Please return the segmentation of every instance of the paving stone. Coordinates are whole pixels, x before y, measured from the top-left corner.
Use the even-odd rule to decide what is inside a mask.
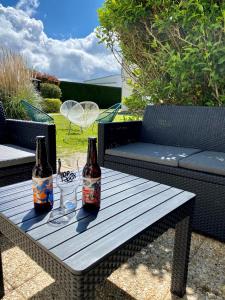
[[[11,291],[13,292],[7,293],[8,294],[1,299],[3,300],[24,300],[26,299],[15,290]]]
[[[31,279],[27,281],[18,287],[17,290],[18,291],[27,299],[32,297],[39,293],[48,288],[50,289],[52,284],[55,282],[53,278],[45,272],[43,270],[42,272],[38,274]]]
[[[217,296],[222,297],[222,299],[225,299],[225,256],[224,258],[225,250],[225,244],[213,240],[208,238],[205,238],[204,242],[201,246],[192,260],[189,269],[188,284],[195,288],[199,289],[204,293],[211,293]]]
[[[13,247],[7,250],[6,250],[2,253],[3,261],[3,267],[4,277],[13,288],[15,288],[21,285],[25,282],[33,277],[42,271],[42,268],[37,265],[34,261],[21,250],[17,247]]]

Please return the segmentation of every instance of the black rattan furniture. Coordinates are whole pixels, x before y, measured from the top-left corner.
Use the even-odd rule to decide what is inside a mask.
[[[45,124],[37,122],[19,120],[7,119],[6,120],[2,104],[0,101],[0,186],[2,186],[26,180],[31,178],[31,173],[35,160],[35,137],[38,135],[45,135],[49,161],[54,171],[56,171],[56,147],[55,124]]]
[[[215,107],[171,106],[148,106],[145,111],[143,121],[118,123],[99,124],[99,165],[170,185],[193,192],[197,195],[195,213],[193,223],[194,230],[225,242],[225,107]]]
[[[67,299],[93,300],[95,296],[95,286],[106,278],[125,261],[172,226],[176,226],[173,262],[171,291],[178,296],[184,296],[186,284],[191,234],[191,223],[195,194],[123,173],[106,169],[102,169],[102,195],[101,209],[97,212],[87,212],[81,208],[80,192],[78,196],[78,204],[76,216],[72,217],[70,223],[61,227],[55,227],[47,223],[48,215],[37,215],[33,209],[31,185],[31,181],[0,188],[0,230],[13,242],[20,247],[57,280],[61,283],[67,294]],[[55,187],[55,207],[59,206],[59,190]],[[2,272],[0,272],[0,294],[3,295]]]

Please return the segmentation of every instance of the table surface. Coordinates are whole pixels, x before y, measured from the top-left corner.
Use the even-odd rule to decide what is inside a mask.
[[[67,225],[53,226],[48,223],[49,213],[40,215],[35,212],[33,205],[31,181],[24,182],[0,188],[0,215],[16,226],[29,238],[55,258],[64,264],[69,270],[78,275],[87,271],[110,254],[135,236],[142,232],[157,221],[196,196],[192,193],[188,192],[162,184],[108,169],[102,168],[102,188],[101,207],[98,213],[92,213],[85,211],[82,207],[81,194],[81,190],[78,191],[78,202],[76,214]],[[54,185],[54,207],[59,206],[59,189]]]

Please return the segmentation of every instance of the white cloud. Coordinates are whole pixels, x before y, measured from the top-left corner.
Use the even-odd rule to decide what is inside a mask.
[[[30,17],[25,11],[11,7],[5,7],[0,4],[0,45],[6,46],[23,54],[28,61],[29,65],[40,71],[46,72],[56,76],[61,79],[76,81],[80,81],[108,75],[120,73],[120,67],[111,52],[102,44],[98,45],[98,40],[93,32],[86,37],[81,39],[72,38],[64,40],[59,40],[48,37],[45,33],[42,21]],[[30,1],[20,0],[21,3],[35,2],[39,1]]]
[[[35,13],[37,8],[38,8],[40,4],[39,0],[19,0],[16,6],[17,9],[20,9],[24,11],[30,16],[31,16]]]

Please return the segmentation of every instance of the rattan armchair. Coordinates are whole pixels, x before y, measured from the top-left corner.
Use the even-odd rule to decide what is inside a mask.
[[[2,103],[0,101],[0,146],[6,146],[13,147],[24,150],[30,151],[31,153],[35,151],[35,139],[37,135],[42,135],[46,136],[46,143],[49,160],[54,172],[56,171],[56,133],[54,124],[48,124],[37,122],[21,120],[10,119],[6,119]],[[7,165],[4,158],[0,157],[0,186],[8,185],[14,183],[30,179],[33,166],[34,166],[34,161],[32,161],[20,164],[18,161],[15,164],[11,162],[7,161]]]

